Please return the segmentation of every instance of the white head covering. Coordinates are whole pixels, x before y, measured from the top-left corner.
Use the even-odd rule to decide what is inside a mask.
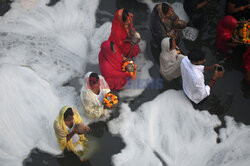
[[[107,111],[104,111],[103,104],[99,99],[98,96],[100,95],[96,95],[90,88],[89,81],[89,79],[88,79],[92,72],[88,72],[84,77],[83,84],[81,92],[81,99],[83,106],[83,108],[87,116],[91,118],[98,119],[102,116],[102,115],[107,113]],[[109,87],[104,78],[100,75],[97,76],[99,76],[100,86],[100,92],[103,97],[104,97],[106,93],[110,92],[110,91]]]
[[[93,73],[91,70],[90,72],[86,73],[84,77],[82,89],[82,91],[86,91],[88,86],[88,89],[90,87],[89,83],[89,79],[88,79],[91,74],[92,73]]]
[[[178,54],[176,49],[170,50],[170,39],[171,38],[167,37],[163,39],[161,43],[162,51],[160,55],[160,72],[163,77],[167,80],[171,81],[171,80],[180,76],[180,65],[181,61],[184,56],[182,54]]]
[[[81,91],[81,98],[83,101],[83,97],[82,93],[85,92],[90,92],[92,95],[92,93],[94,94],[90,88],[89,80],[89,76],[94,72],[90,72],[86,73],[84,77],[83,84]],[[100,88],[101,92],[105,93],[105,94],[109,92],[110,90],[108,85],[103,77],[104,76],[98,75],[99,77],[100,84]]]
[[[161,43],[161,46],[162,52],[169,52],[170,50],[170,39],[171,38],[167,37],[163,39]]]

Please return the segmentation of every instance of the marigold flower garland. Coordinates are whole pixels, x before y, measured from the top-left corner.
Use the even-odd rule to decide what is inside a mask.
[[[111,93],[106,93],[104,98],[103,103],[107,108],[110,108],[115,105],[118,104],[118,97],[115,95]]]
[[[246,44],[250,44],[250,26],[249,22],[241,21],[243,22],[240,22],[238,23],[236,28],[233,31],[232,35],[232,39],[237,43],[237,42],[239,43]]]
[[[248,33],[248,32],[250,28],[250,26],[248,22],[244,24],[242,30],[243,36],[243,40],[242,38],[243,42],[248,43],[250,43],[250,39]]]
[[[122,67],[122,71],[125,72],[129,73],[133,80],[134,78],[135,80],[136,74],[136,64],[132,61],[127,61],[123,63]],[[126,68],[128,65],[132,65],[134,69],[133,71],[127,71]]]

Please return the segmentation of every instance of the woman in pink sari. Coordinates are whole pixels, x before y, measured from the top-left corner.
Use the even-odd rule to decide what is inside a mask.
[[[104,41],[101,46],[101,50],[99,54],[99,62],[100,70],[102,75],[105,79],[109,86],[111,90],[115,90],[117,91],[121,89],[127,84],[127,80],[130,76],[130,74],[122,71],[123,60],[125,60],[121,54],[117,46],[112,42],[108,41]]]
[[[133,14],[129,13],[125,10],[123,9],[119,9],[115,14],[112,24],[111,32],[110,36],[108,40],[116,44],[120,50],[121,54],[128,58],[132,58],[138,55],[138,53],[140,53],[141,49],[140,51],[139,45],[132,42],[131,32],[135,31],[134,27],[133,26]]]

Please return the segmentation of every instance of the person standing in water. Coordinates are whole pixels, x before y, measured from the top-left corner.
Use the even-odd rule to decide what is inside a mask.
[[[105,80],[102,76],[92,72],[88,72],[85,76],[83,86],[81,92],[81,97],[83,108],[85,112],[86,115],[91,119],[98,119],[102,117],[103,116],[109,116],[107,115],[111,112],[110,111],[104,108],[103,101],[106,94],[107,93],[111,92],[110,91],[109,87]]]
[[[152,36],[151,42],[151,46],[153,53],[155,56],[156,62],[158,62],[160,53],[162,51],[161,48],[161,44],[162,40],[166,37],[170,37],[172,40],[176,40],[178,36],[178,32],[186,27],[186,23],[184,21],[180,20],[179,19],[179,18],[173,10],[172,7],[165,3],[160,3],[155,6],[151,14],[150,27],[151,32]]]
[[[79,157],[81,161],[84,161],[88,159],[88,150],[86,146],[88,140],[85,138],[84,133],[85,133],[89,132],[90,128],[86,125],[84,125],[82,120],[77,110],[73,108],[68,106],[64,106],[60,111],[59,114],[54,122],[54,126],[55,134],[57,138],[57,140],[61,147],[61,151],[66,149],[73,152]]]
[[[111,33],[109,37],[108,41],[112,42],[117,45],[122,55],[128,58],[133,58],[137,56],[141,51],[139,46],[138,43],[134,43],[132,39],[133,39],[133,35],[139,34],[135,31],[135,29],[133,25],[133,14],[124,9],[119,9],[115,14],[112,24]],[[139,35],[138,38],[140,37]]]
[[[183,83],[183,88],[184,92],[189,99],[196,104],[200,103],[203,100],[210,95],[210,90],[211,88],[214,84],[217,79],[222,77],[224,73],[224,71],[220,72],[216,70],[217,64],[210,66],[206,67],[203,65],[206,61],[204,53],[199,50],[193,50],[188,53],[188,56],[183,58],[181,64],[181,72]],[[213,79],[210,81],[208,85],[205,85],[205,81],[203,73],[203,72],[207,70],[215,70]]]

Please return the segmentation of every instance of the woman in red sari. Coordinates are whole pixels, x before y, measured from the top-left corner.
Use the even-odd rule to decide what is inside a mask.
[[[141,51],[138,44],[136,44],[132,43],[130,32],[135,30],[133,26],[133,14],[129,13],[125,10],[123,9],[119,9],[115,14],[115,16],[112,23],[111,33],[109,38],[108,40],[115,43],[118,47],[123,55],[128,58],[132,58],[138,55],[138,54]]]
[[[115,90],[117,91],[121,89],[126,85],[127,81],[127,80],[130,76],[130,74],[122,71],[123,60],[125,60],[121,54],[117,46],[112,42],[108,41],[104,41],[101,46],[101,50],[99,54],[99,62],[100,70],[102,75],[105,79],[109,86],[111,90]]]
[[[237,21],[233,16],[227,15],[220,21],[216,29],[217,31],[217,49],[222,52],[225,53],[226,53],[231,49],[236,46],[233,42],[232,39],[232,33],[233,29],[235,29],[237,25]]]

